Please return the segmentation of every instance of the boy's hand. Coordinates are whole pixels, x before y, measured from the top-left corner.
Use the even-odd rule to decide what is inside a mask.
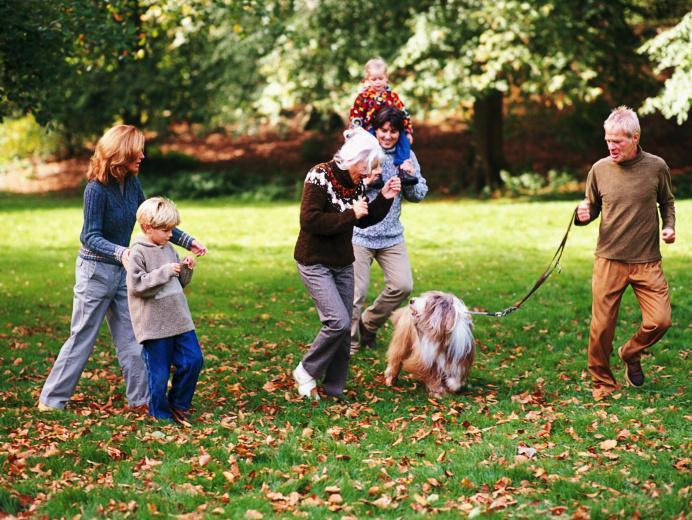
[[[170,263],[169,265],[174,274],[178,275],[180,273],[181,269],[181,264],[179,263]]]
[[[188,255],[183,259],[182,264],[186,266],[190,269],[194,269],[196,265],[196,261],[195,257]]]
[[[195,239],[192,243],[190,251],[193,253],[198,257],[204,256],[208,251],[208,248],[207,248],[197,240]]]

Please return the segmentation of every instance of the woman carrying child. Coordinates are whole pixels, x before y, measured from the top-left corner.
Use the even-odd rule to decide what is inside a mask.
[[[317,165],[310,170],[305,180],[300,209],[300,230],[294,252],[298,272],[316,307],[323,326],[313,341],[310,349],[293,372],[300,395],[318,400],[317,380],[322,379],[322,389],[326,395],[342,399],[348,371],[350,354],[349,347],[354,285],[352,236],[354,227],[364,228],[377,223],[387,214],[394,198],[401,189],[401,181],[396,177],[389,179],[375,199],[368,203],[364,197],[364,177],[378,173],[384,155],[376,138],[361,128],[355,128],[344,133],[347,140],[331,161]]]
[[[76,278],[70,336],[63,345],[40,394],[38,406],[40,411],[62,410],[72,396],[91,353],[104,317],[108,324],[125,381],[128,406],[138,408],[148,403],[147,373],[142,354],[142,348],[135,338],[129,313],[126,282],[126,269],[130,255],[129,242],[135,222],[136,210],[145,199],[138,177],[140,164],[144,157],[145,137],[139,129],[130,125],[116,125],[105,133],[98,142],[87,172],[88,181],[84,193],[84,220],[80,238],[82,245],[76,261]],[[176,228],[173,232],[172,241],[199,256],[205,255],[208,249],[195,239]]]
[[[400,221],[402,198],[410,202],[421,202],[428,192],[427,182],[422,175],[415,155],[412,151],[410,158],[400,166],[418,182],[412,185],[404,186],[394,200],[391,208],[383,220],[377,224],[366,229],[354,228],[352,241],[355,258],[354,268],[355,286],[351,334],[351,355],[357,352],[361,346],[374,347],[377,332],[412,291],[413,283],[411,268],[404,239],[404,228]],[[393,107],[382,107],[374,116],[373,123],[376,137],[385,154],[382,163],[381,181],[386,181],[397,176],[398,170],[394,160],[396,144],[405,129],[404,121],[405,114]],[[370,272],[373,261],[377,261],[381,267],[384,275],[385,287],[370,306],[361,313],[367,296],[370,280]],[[378,195],[371,183],[366,185],[366,197],[372,199]]]

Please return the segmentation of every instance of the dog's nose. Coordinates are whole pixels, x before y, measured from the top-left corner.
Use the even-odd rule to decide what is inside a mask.
[[[414,304],[415,300],[416,299],[410,299],[409,304],[412,305]]]

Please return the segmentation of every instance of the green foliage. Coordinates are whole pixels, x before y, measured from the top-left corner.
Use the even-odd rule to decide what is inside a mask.
[[[678,124],[682,125],[688,118],[692,101],[692,11],[686,14],[676,26],[658,35],[640,47],[639,52],[647,54],[656,64],[654,71],[659,75],[668,70],[672,70],[671,76],[665,80],[664,88],[657,96],[646,99],[641,109],[642,113],[660,112],[667,118],[675,117]]]
[[[260,511],[267,518],[301,515],[322,519],[348,514],[359,518],[458,517],[607,517],[675,518],[688,512],[689,460],[689,373],[690,258],[692,246],[688,240],[662,247],[673,307],[673,327],[642,361],[648,380],[642,389],[623,388],[613,400],[593,402],[586,367],[591,270],[598,226],[572,229],[559,274],[554,275],[520,311],[502,319],[474,318],[477,353],[468,388],[456,395],[430,400],[418,383],[404,374],[393,389],[381,384],[390,325],[378,335],[379,347],[352,357],[347,390],[353,402],[350,406],[327,400],[311,405],[297,398],[290,374],[322,324],[295,270],[292,251],[298,231],[298,204],[239,204],[226,199],[178,203],[184,228],[211,248],[199,261],[193,281],[186,291],[206,360],[195,397],[194,425],[189,430],[144,418],[125,408],[123,381],[108,331],[104,326],[67,413],[42,415],[35,409],[38,391],[69,329],[75,257],[82,220],[81,200],[4,198],[0,202],[0,219],[7,230],[0,237],[0,298],[0,364],[3,368],[0,389],[0,510],[11,515],[55,518],[211,516],[242,519],[248,510]],[[435,289],[455,292],[471,306],[495,311],[524,294],[549,260],[570,218],[575,203],[478,202],[453,200],[409,205],[402,212],[417,292]],[[639,306],[629,290],[622,300],[615,340],[620,345],[639,327]],[[679,229],[689,229],[692,203],[683,200],[678,206]],[[380,271],[374,266],[370,299],[384,287]],[[534,447],[533,458],[518,456],[519,447]],[[613,357],[615,376],[622,382],[622,364]],[[338,486],[343,503],[328,503]],[[618,439],[615,447],[606,450],[601,443]]]
[[[196,199],[225,196],[248,202],[265,202],[277,200],[295,199],[295,190],[293,184],[289,183],[286,177],[277,176],[270,179],[248,176],[246,172],[240,169],[229,169],[212,171],[206,170],[179,170],[171,171],[164,175],[151,176],[145,172],[141,173],[142,181],[146,188],[146,192],[149,196],[162,195],[174,199]]]
[[[534,172],[527,172],[517,175],[511,175],[507,170],[502,170],[500,174],[505,188],[511,196],[546,194],[553,194],[562,192],[566,189],[570,189],[573,191],[579,187],[578,182],[574,175],[568,172],[551,169],[546,177]]]
[[[59,152],[61,145],[61,136],[56,132],[40,126],[30,114],[19,118],[7,119],[0,124],[0,164],[19,159],[35,158],[44,159]]]

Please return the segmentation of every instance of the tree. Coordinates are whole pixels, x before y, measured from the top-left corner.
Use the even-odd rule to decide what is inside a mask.
[[[677,123],[681,125],[687,120],[692,100],[692,12],[688,12],[676,26],[661,33],[647,42],[639,48],[639,52],[647,54],[657,64],[654,70],[658,75],[667,70],[673,70],[672,74],[665,82],[664,88],[657,96],[647,98],[641,109],[641,113],[651,113],[659,110],[666,118],[676,117]]]

